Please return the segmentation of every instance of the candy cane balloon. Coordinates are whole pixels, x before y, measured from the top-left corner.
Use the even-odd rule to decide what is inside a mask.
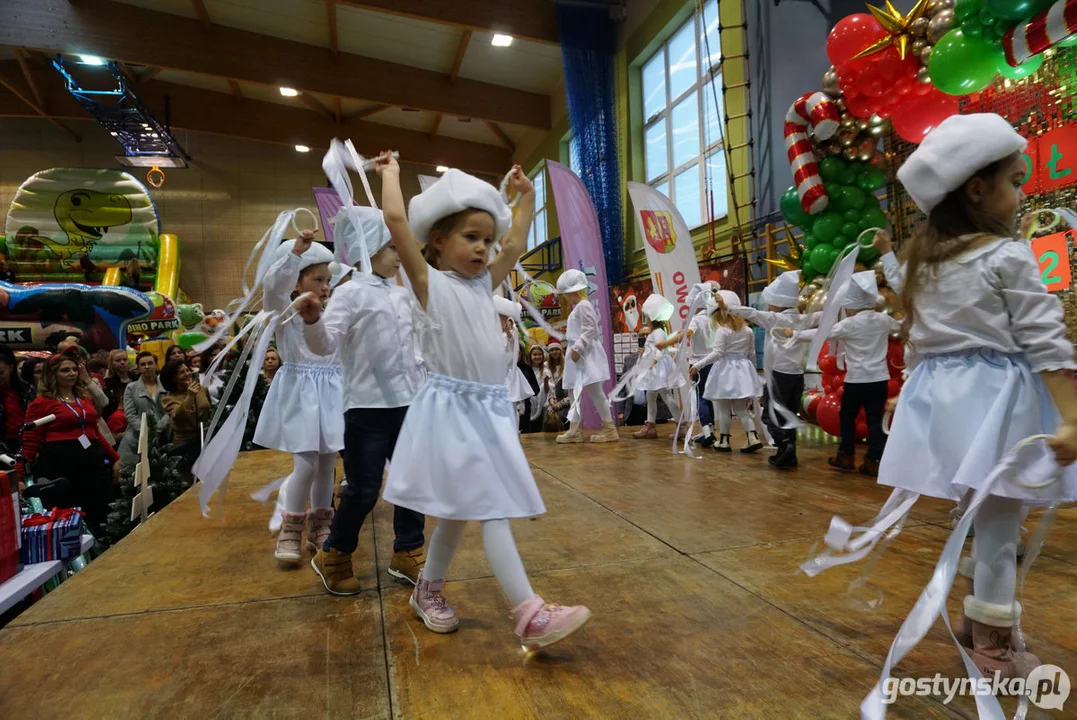
[[[840,113],[835,103],[822,91],[803,95],[791,106],[786,116],[784,131],[787,154],[803,210],[810,215],[820,213],[828,206],[828,197],[820,174],[817,160],[812,147],[808,132],[810,128],[817,139],[826,140],[833,136],[840,126]]]
[[[1003,37],[1002,42],[1007,62],[1010,66],[1017,67],[1031,57],[1041,53],[1077,32],[1077,0],[1059,0],[1047,9],[1009,30]]]

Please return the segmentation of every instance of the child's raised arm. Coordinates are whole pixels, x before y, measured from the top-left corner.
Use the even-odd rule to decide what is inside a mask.
[[[520,198],[511,228],[502,242],[502,250],[489,266],[492,288],[496,288],[507,278],[526,248],[527,239],[534,213],[535,194],[534,187],[518,165],[512,169],[509,185],[510,189],[520,194]]]
[[[428,283],[428,266],[412,233],[408,220],[399,180],[399,166],[391,151],[385,151],[379,155],[376,161],[376,169],[382,180],[382,207],[386,224],[390,231],[392,241],[400,257],[401,263],[407,275],[420,306],[425,310],[427,305]]]

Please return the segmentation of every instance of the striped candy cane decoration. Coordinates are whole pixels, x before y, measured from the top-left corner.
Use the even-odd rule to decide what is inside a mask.
[[[828,199],[808,133],[810,128],[819,140],[825,140],[833,136],[840,124],[840,114],[837,107],[823,91],[803,95],[794,102],[787,113],[784,128],[784,134],[788,158],[803,210],[809,214],[816,214],[823,211],[828,205]]]
[[[1077,0],[1058,0],[1052,6],[1036,15],[1026,23],[1017,25],[1006,33],[1002,41],[1007,62],[1010,66],[1017,67],[1031,57],[1041,53],[1077,32]]]

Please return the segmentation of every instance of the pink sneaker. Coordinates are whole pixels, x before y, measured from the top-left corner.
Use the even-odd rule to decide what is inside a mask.
[[[591,619],[591,611],[583,606],[573,606],[569,607],[547,604],[541,597],[536,595],[519,606],[511,613],[516,622],[515,632],[520,639],[524,650],[528,652],[551,645],[562,640],[578,630]]]
[[[289,565],[298,565],[302,558],[301,548],[303,530],[307,517],[306,513],[290,513],[286,512],[282,514],[283,521],[282,526],[277,538],[275,553],[276,560],[282,564]]]
[[[323,544],[327,539],[330,533],[330,528],[334,514],[334,508],[319,508],[313,510],[308,513],[308,523],[306,541],[308,549],[315,553],[323,548]]]
[[[432,581],[421,578],[409,599],[409,605],[429,630],[438,633],[451,633],[458,629],[459,622],[454,611],[441,594],[445,580]]]

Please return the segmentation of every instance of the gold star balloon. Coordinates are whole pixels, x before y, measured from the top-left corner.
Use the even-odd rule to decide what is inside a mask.
[[[910,28],[915,21],[926,15],[929,0],[918,0],[909,13],[903,16],[890,0],[886,0],[886,10],[869,4],[868,9],[888,34],[855,55],[853,59],[863,57],[880,52],[892,45],[896,47],[899,55],[903,61],[906,57],[908,45],[913,41],[913,34]]]
[[[764,261],[778,268],[783,272],[791,270],[801,269],[802,263],[802,252],[800,246],[793,238],[791,231],[787,224],[785,231],[789,239],[788,243],[790,250],[788,254],[781,254],[778,259],[764,258]]]

